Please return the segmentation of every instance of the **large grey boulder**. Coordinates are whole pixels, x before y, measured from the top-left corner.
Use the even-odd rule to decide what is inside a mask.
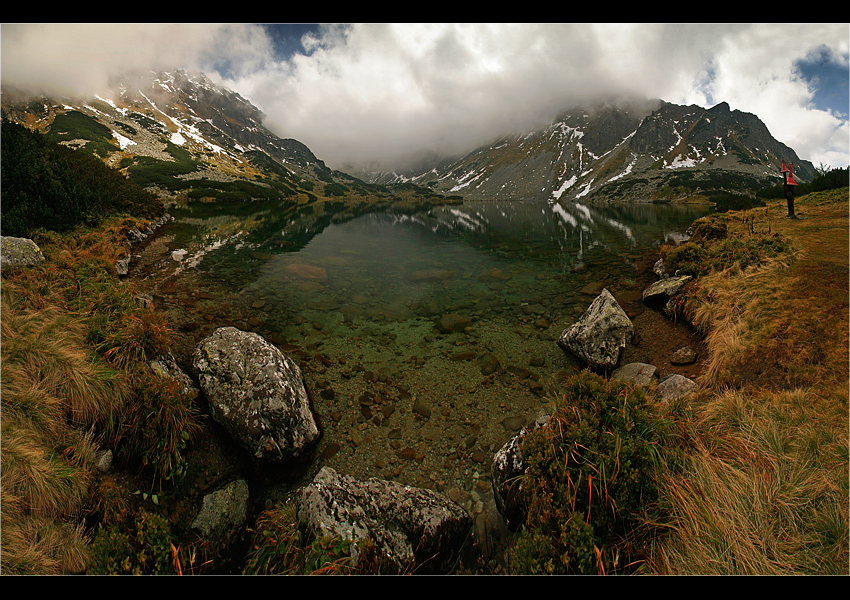
[[[5,267],[14,267],[38,265],[46,259],[41,250],[33,240],[26,238],[22,238],[3,236],[0,239],[0,266]]]
[[[621,351],[632,340],[634,333],[634,326],[629,318],[608,290],[604,288],[581,317],[578,322],[563,331],[558,341],[559,346],[571,352],[593,367],[605,369],[613,368],[618,364]]]
[[[194,352],[192,366],[197,374],[201,389],[208,399],[212,415],[238,443],[248,450],[257,462],[279,462],[298,456],[320,436],[310,405],[300,370],[294,362],[260,336],[231,327],[222,327],[199,343]]]
[[[328,467],[323,467],[311,482],[300,490],[296,499],[298,520],[310,527],[319,535],[340,537],[350,542],[349,551],[355,566],[360,556],[362,541],[371,540],[385,557],[391,559],[401,572],[430,573],[445,573],[450,571],[464,542],[471,532],[473,521],[463,508],[446,497],[428,489],[405,486],[396,482],[374,479],[363,481],[341,474]]]

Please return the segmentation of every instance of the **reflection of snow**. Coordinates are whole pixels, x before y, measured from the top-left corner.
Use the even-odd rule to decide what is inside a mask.
[[[577,220],[563,208],[564,207],[557,203],[552,205],[552,209],[554,213],[561,217],[564,221],[575,227],[578,225]]]
[[[574,205],[578,211],[582,213],[585,219],[589,221],[592,221],[590,210],[587,206],[582,204],[576,203]]]
[[[614,227],[623,231],[630,240],[635,241],[632,233],[631,228],[615,220],[610,218],[606,218],[607,222]]]
[[[456,209],[451,209],[450,212],[458,218],[458,223],[463,226],[469,229],[480,229],[484,226],[482,223],[476,220],[466,213]]]

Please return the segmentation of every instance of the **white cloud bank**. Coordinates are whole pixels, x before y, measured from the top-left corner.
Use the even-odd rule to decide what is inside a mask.
[[[573,102],[608,94],[634,93],[678,103],[711,106],[724,100],[733,108],[758,115],[776,138],[816,165],[848,166],[848,118],[812,104],[816,88],[801,77],[796,63],[825,48],[830,57],[848,67],[848,24],[373,24],[324,27],[302,40],[309,53],[285,61],[274,59],[273,43],[260,25],[164,24],[4,24],[0,33],[3,83],[94,93],[104,88],[109,76],[128,68],[179,68],[199,70],[250,100],[267,115],[266,125],[280,136],[299,139],[333,168],[357,160],[392,161],[421,150],[467,151],[500,133],[542,123]]]

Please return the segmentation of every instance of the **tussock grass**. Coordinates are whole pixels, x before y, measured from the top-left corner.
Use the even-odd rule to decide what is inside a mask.
[[[2,560],[0,570],[4,573],[77,573],[85,570],[88,559],[88,534],[81,524],[95,510],[113,520],[126,513],[126,503],[117,494],[97,495],[106,488],[99,482],[94,465],[96,454],[102,447],[119,447],[121,439],[141,440],[141,444],[126,444],[140,455],[125,456],[127,464],[156,471],[155,479],[173,475],[183,463],[183,453],[192,433],[198,432],[194,408],[175,386],[158,380],[145,362],[165,352],[170,331],[163,315],[136,306],[134,288],[118,280],[113,264],[125,251],[120,243],[126,230],[138,222],[131,219],[117,220],[99,230],[79,230],[67,236],[43,232],[36,236],[47,260],[40,266],[3,270],[0,313],[2,376],[0,474],[2,481]]]
[[[670,574],[846,574],[848,551],[847,435],[807,418],[788,422],[782,413],[790,406],[806,400],[807,393],[801,390],[756,396],[725,389],[695,412],[697,421],[689,457],[680,471],[666,473],[662,484],[671,512],[671,532],[659,552],[657,570]]]
[[[764,337],[772,333],[772,323],[770,316],[773,301],[788,285],[787,280],[780,275],[781,271],[787,270],[789,262],[787,257],[769,258],[762,264],[741,269],[738,265],[704,276],[700,281],[700,298],[687,306],[688,318],[698,330],[706,332],[706,342],[711,356],[698,383],[713,388],[733,384],[734,375],[729,368],[735,358],[743,355],[747,349],[758,345]]]
[[[2,529],[3,573],[49,573],[78,572],[84,568],[86,538],[80,525],[91,482],[95,447],[92,434],[81,426],[92,426],[118,407],[126,396],[125,386],[105,367],[93,365],[81,347],[82,333],[61,312],[52,307],[39,311],[17,311],[7,300],[8,287],[4,283],[2,311],[2,411],[0,417],[2,428],[0,459],[3,496]]]

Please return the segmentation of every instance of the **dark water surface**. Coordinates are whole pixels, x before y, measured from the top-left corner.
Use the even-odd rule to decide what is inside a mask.
[[[324,464],[354,476],[390,479],[447,492],[484,520],[490,507],[489,460],[522,424],[530,423],[556,396],[559,382],[583,366],[556,345],[557,336],[581,315],[604,284],[632,316],[643,310],[639,293],[656,278],[651,270],[661,243],[683,240],[691,223],[711,210],[705,206],[642,204],[602,205],[492,202],[439,207],[415,214],[370,213],[357,216],[299,211],[266,204],[197,204],[169,211],[174,217],[133,263],[131,276],[168,316],[179,332],[176,350],[186,361],[195,343],[219,326],[231,325],[263,335],[299,363],[325,430],[311,474]],[[452,332],[441,331],[437,323],[450,314],[467,326]]]

